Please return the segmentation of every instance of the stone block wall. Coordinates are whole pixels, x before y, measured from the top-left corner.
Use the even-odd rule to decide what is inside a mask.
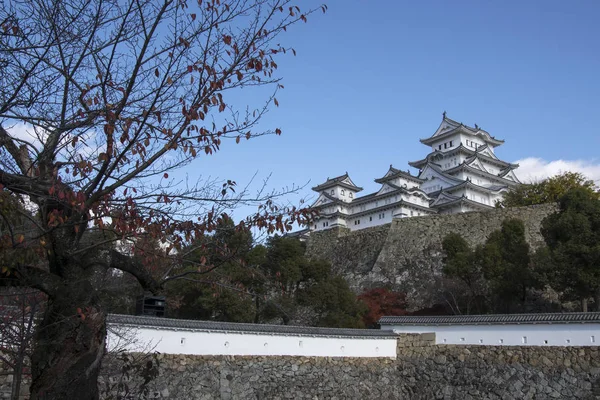
[[[222,357],[159,355],[160,374],[148,387],[149,398],[174,399],[369,399],[451,399],[464,400],[487,399],[600,399],[600,360],[598,348],[460,346],[452,345],[436,345],[433,334],[402,334],[398,339],[398,359],[375,358],[370,359],[295,357]],[[110,361],[104,364],[105,371],[110,370]]]
[[[158,361],[157,375],[145,386],[140,373],[153,357],[146,355],[129,355],[138,358],[137,367],[127,369],[127,374],[123,374],[123,363],[114,357],[105,357],[100,382],[102,399],[188,399],[192,400],[227,399],[404,399],[491,400],[532,399],[600,399],[600,351],[598,347],[535,347],[519,346],[511,347],[436,345],[434,334],[401,334],[398,339],[397,358],[360,358],[237,356],[204,356],[159,354],[154,356]],[[10,398],[10,383],[2,381],[0,398]],[[27,398],[27,381],[23,388],[23,399]],[[128,390],[131,397],[117,395]],[[138,397],[140,391],[144,392],[146,397]]]
[[[542,220],[548,215],[557,211],[557,204],[544,204],[534,206],[491,210],[484,212],[474,212],[458,214],[426,216],[397,219],[390,224],[351,232],[347,229],[333,229],[312,234],[307,244],[307,252],[310,257],[329,260],[335,272],[341,274],[356,292],[383,285],[390,285],[396,290],[406,292],[412,310],[430,306],[437,302],[441,286],[443,253],[441,243],[446,235],[453,232],[459,233],[472,245],[483,243],[492,232],[500,228],[503,221],[510,218],[519,218],[525,223],[526,237],[533,249],[543,244],[540,228]]]

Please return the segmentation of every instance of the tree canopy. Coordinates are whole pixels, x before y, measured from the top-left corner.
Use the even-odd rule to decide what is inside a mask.
[[[533,183],[520,185],[505,194],[503,201],[499,204],[506,207],[511,207],[526,206],[547,203],[554,203],[559,201],[559,199],[571,189],[576,188],[581,188],[599,199],[600,195],[598,189],[592,180],[587,179],[583,174],[576,172],[567,172]]]
[[[306,259],[304,243],[294,238],[275,236],[269,238],[264,246],[260,244],[249,247],[252,236],[249,231],[226,235],[219,234],[219,227],[216,234],[204,239],[209,242],[227,238],[221,245],[233,248],[238,244],[237,256],[229,258],[223,265],[200,278],[181,279],[170,287],[170,297],[180,299],[169,311],[175,316],[185,318],[212,319],[234,322],[287,323],[334,327],[363,327],[361,319],[364,308],[342,278],[332,273],[330,263],[323,261]],[[204,254],[197,253],[197,257],[210,257],[214,244],[207,244]]]
[[[541,230],[548,248],[548,254],[544,259],[548,282],[552,287],[561,292],[568,298],[581,300],[584,311],[587,311],[587,299],[594,296],[596,309],[600,311],[600,201],[596,194],[584,188],[573,188],[563,195],[559,203],[559,212],[551,215],[544,219]]]
[[[240,204],[255,205],[258,211],[242,223],[272,232],[289,230],[294,222],[306,222],[309,210],[277,206],[275,193],[263,190],[256,196],[238,188],[234,180],[192,182],[174,177],[177,171],[226,147],[269,134],[280,135],[282,129],[258,127],[261,119],[272,106],[277,106],[276,92],[283,87],[277,70],[279,57],[294,50],[279,40],[280,35],[297,22],[305,22],[313,10],[302,11],[287,0],[207,0],[195,2],[168,0],[124,0],[23,1],[6,0],[0,12],[0,191],[24,206],[17,210],[19,221],[3,214],[2,253],[39,248],[40,259],[25,259],[2,265],[2,284],[29,287],[42,291],[50,298],[35,339],[32,360],[31,399],[98,398],[97,378],[105,346],[106,327],[98,276],[116,269],[133,276],[145,291],[161,292],[167,282],[192,275],[182,250],[213,231],[226,212]],[[202,275],[213,267],[201,259],[194,272]],[[235,104],[235,93],[263,87]],[[149,244],[141,254],[136,248],[142,243]]]
[[[444,275],[458,280],[464,288],[464,293],[453,294],[451,305],[454,311],[467,313],[476,312],[511,312],[520,308],[526,301],[528,290],[542,287],[542,281],[539,271],[535,270],[531,261],[529,244],[525,241],[525,229],[522,221],[515,219],[508,219],[503,221],[501,229],[493,232],[484,243],[479,245],[472,249],[461,235],[453,233],[446,236],[442,244],[445,253],[444,264]]]

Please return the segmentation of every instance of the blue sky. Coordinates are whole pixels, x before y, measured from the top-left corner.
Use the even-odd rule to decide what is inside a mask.
[[[600,0],[550,1],[472,1],[330,0],[327,14],[316,14],[281,37],[281,42],[294,47],[298,54],[277,61],[285,89],[277,96],[281,106],[273,109],[263,121],[265,127],[281,127],[284,135],[265,137],[237,145],[225,145],[221,154],[203,160],[189,173],[216,176],[244,183],[257,171],[259,179],[271,174],[270,187],[277,189],[287,186],[309,184],[300,194],[310,194],[310,186],[348,171],[356,184],[365,188],[365,194],[379,187],[373,180],[383,175],[391,163],[397,168],[408,169],[407,162],[422,158],[429,150],[418,140],[435,132],[445,109],[449,117],[470,125],[475,123],[506,142],[496,153],[507,161],[525,160],[523,174],[532,172],[540,177],[565,169],[578,169],[600,180],[600,131],[598,117],[600,113]],[[300,5],[304,9],[322,4],[312,0],[302,0]]]

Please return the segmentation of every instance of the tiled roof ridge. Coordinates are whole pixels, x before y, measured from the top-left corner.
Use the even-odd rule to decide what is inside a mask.
[[[330,328],[283,325],[275,325],[210,321],[191,320],[144,316],[140,316],[116,314],[109,314],[107,319],[108,323],[144,327],[177,329],[184,330],[211,331],[216,331],[238,333],[258,333],[275,334],[297,336],[326,336],[337,337],[341,336],[348,337],[395,337],[396,335],[387,331],[370,329]]]
[[[478,324],[509,324],[514,323],[518,324],[531,323],[600,323],[600,312],[577,312],[573,313],[542,313],[512,314],[467,315],[431,316],[384,316],[379,320],[379,324],[384,325],[392,325],[396,324],[407,325],[427,325]]]

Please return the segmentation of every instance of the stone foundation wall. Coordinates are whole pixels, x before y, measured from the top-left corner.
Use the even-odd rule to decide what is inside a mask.
[[[600,360],[598,348],[455,346],[435,345],[433,334],[417,335],[405,334],[400,336],[398,343],[398,356],[397,360],[380,358],[368,359],[293,357],[219,357],[159,355],[160,375],[148,385],[149,398],[180,399],[415,399],[452,399],[465,400],[474,399],[600,399]],[[105,362],[105,373],[111,369],[111,362]]]
[[[397,219],[391,223],[377,227],[351,232],[347,229],[333,229],[312,234],[307,243],[307,252],[310,257],[328,259],[332,264],[334,271],[342,275],[356,292],[383,285],[390,285],[396,290],[406,293],[412,309],[428,307],[438,302],[442,283],[442,241],[447,234],[454,232],[461,234],[472,246],[485,242],[490,233],[500,228],[503,221],[510,218],[519,218],[525,223],[526,237],[533,249],[543,244],[540,228],[542,220],[548,215],[557,211],[557,204],[545,204],[534,206],[492,210],[484,212],[474,212],[459,214],[426,216]]]

